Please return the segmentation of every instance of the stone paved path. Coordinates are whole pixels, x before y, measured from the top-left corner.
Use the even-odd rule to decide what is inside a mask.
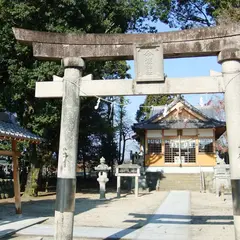
[[[6,218],[5,220],[1,220],[0,223],[0,239],[4,237],[6,238],[8,236],[12,234],[21,230],[22,229],[30,227],[35,224],[40,223],[48,219],[43,217],[33,218],[27,218],[19,216],[15,216],[15,217]]]
[[[141,228],[137,229],[137,226],[142,224],[139,218],[143,219],[149,218],[149,216],[145,214],[136,214],[136,221],[132,220],[135,224],[135,228],[127,228],[123,229],[119,228],[93,227],[86,227],[74,226],[74,237],[80,239],[126,239],[149,240],[176,240],[174,239],[183,240],[189,240],[189,225],[191,221],[190,210],[190,191],[171,191],[164,201],[150,219],[148,223]],[[42,239],[48,238],[53,236],[53,225],[42,224],[39,224],[29,227],[17,232],[17,236],[25,236],[27,240],[27,236],[40,236],[45,237]]]
[[[139,240],[176,240],[174,239],[182,240],[186,240],[190,239],[190,229],[189,225],[191,224],[190,197],[190,191],[171,191],[165,200],[160,206],[153,217],[150,219],[149,223],[142,228],[138,235],[136,239]]]

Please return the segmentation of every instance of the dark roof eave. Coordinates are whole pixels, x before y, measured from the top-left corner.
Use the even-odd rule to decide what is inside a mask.
[[[44,139],[32,133],[28,130],[21,127],[20,125],[2,121],[0,121],[0,137],[6,138],[12,138],[18,140],[24,140],[34,142],[43,142],[44,140]]]
[[[135,124],[133,128],[134,129],[156,130],[163,129],[181,129],[188,128],[186,129],[207,128],[215,128],[226,127],[226,123],[225,122],[215,121],[209,121],[205,122],[201,121],[192,121],[184,123],[181,121],[176,121],[178,120],[174,121],[162,121],[158,123],[154,123],[142,124],[144,123]]]

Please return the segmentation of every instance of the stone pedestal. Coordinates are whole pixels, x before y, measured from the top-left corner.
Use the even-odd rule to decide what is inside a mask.
[[[225,194],[223,193],[229,192],[231,191],[231,187],[229,165],[224,164],[220,164],[214,167],[213,185],[213,187],[215,191],[217,197],[218,196]]]
[[[98,183],[99,181],[100,191],[100,199],[106,199],[105,195],[106,189],[106,183],[110,180],[107,178],[107,174],[104,172],[101,176],[101,173],[99,173],[99,177],[97,179]]]

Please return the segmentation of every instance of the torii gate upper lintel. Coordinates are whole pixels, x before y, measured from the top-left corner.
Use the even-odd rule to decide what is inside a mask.
[[[137,44],[155,43],[160,41],[163,42],[164,59],[171,58],[193,57],[202,56],[216,56],[223,49],[227,47],[236,47],[240,48],[240,30],[238,24],[234,24],[227,26],[220,26],[208,28],[200,28],[178,31],[165,32],[153,34],[78,34],[80,35],[46,32],[41,32],[15,28],[12,29],[17,40],[25,44],[32,45],[33,47],[34,56],[38,58],[51,60],[59,60],[65,57],[73,57],[80,56],[86,60],[90,59],[99,60],[132,60],[134,55],[132,45]]]
[[[161,94],[221,92],[225,92],[225,104],[230,162],[232,188],[235,231],[236,240],[240,240],[240,123],[240,29],[239,25],[231,25],[227,26],[221,26],[155,34],[80,34],[80,35],[39,32],[15,28],[13,29],[16,39],[23,43],[32,45],[34,56],[41,59],[56,60],[63,59],[63,64],[65,68],[64,78],[57,78],[57,81],[37,83],[36,92],[37,97],[63,97],[59,157],[58,172],[57,205],[55,213],[55,239],[69,239],[73,231],[74,202],[76,178],[75,173],[77,150],[77,142],[79,111],[79,96],[97,96],[132,95]],[[222,66],[222,74],[217,76],[190,78],[164,78],[163,63],[163,58],[199,57],[201,56],[218,56],[218,61]],[[135,62],[136,80],[92,80],[91,76],[82,77],[82,71],[84,67],[84,60],[121,60],[134,58]]]

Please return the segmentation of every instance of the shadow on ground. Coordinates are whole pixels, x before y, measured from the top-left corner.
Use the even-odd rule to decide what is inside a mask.
[[[105,240],[114,239],[120,239],[124,237],[130,233],[134,232],[135,230],[143,227],[149,223],[152,224],[158,224],[157,228],[161,226],[159,225],[165,225],[169,224],[174,225],[174,224],[179,225],[185,224],[206,225],[233,225],[233,216],[225,215],[221,216],[217,215],[205,216],[195,216],[179,215],[157,214],[140,214],[130,213],[129,215],[137,219],[135,220],[126,220],[125,222],[135,223],[136,224],[128,228],[122,230],[104,239]],[[140,218],[141,220],[138,219]],[[117,234],[117,238],[116,237]]]
[[[158,214],[143,214],[129,213],[129,216],[134,217],[134,219],[124,221],[135,224],[128,228],[126,228],[118,232],[113,235],[104,239],[120,239],[133,232],[143,227],[149,223],[154,224],[162,225],[171,224],[175,224],[179,225],[183,224],[206,225],[233,225],[233,217],[229,215],[212,215],[194,216],[180,215]],[[22,200],[22,206],[24,217],[53,217],[55,209],[55,197],[53,194],[52,199],[44,199],[44,196],[37,197],[33,200]],[[97,199],[91,199],[87,197],[84,197],[85,194],[96,193],[98,198],[98,190],[89,191],[83,189],[82,194],[83,197],[76,197],[75,200],[76,205],[75,210],[75,214],[77,215],[95,208],[101,205],[107,205],[108,203],[117,199],[118,198],[114,197],[104,201]],[[8,223],[21,220],[22,218],[16,217],[14,203],[0,203],[0,226]],[[121,197],[123,198],[132,193],[123,192]],[[140,197],[151,193],[144,193],[139,195]],[[115,190],[111,190],[107,192],[115,192]],[[11,231],[7,229],[6,231]]]
[[[54,216],[55,206],[55,197],[52,199],[45,199],[44,200],[42,196],[41,197],[37,197],[33,199],[27,200],[23,199],[22,204],[22,211],[24,216],[35,217],[52,217]],[[93,209],[91,208],[95,208],[99,205],[103,205],[108,203],[109,202],[114,200],[116,198],[108,199],[110,200],[101,201],[97,199],[91,199],[83,197],[76,197],[75,200],[75,214],[77,214]],[[16,217],[14,203],[1,203],[0,206],[0,225],[3,224],[6,219],[6,218],[14,216]]]

